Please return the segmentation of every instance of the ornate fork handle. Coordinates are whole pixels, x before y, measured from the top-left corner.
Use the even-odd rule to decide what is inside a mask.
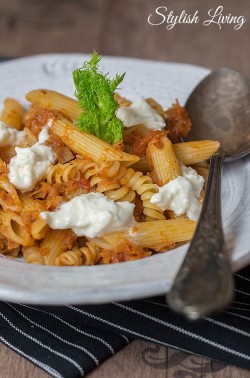
[[[229,259],[226,254],[221,219],[220,194],[221,180],[221,169],[223,158],[221,154],[216,154],[211,158],[210,167],[206,191],[202,210],[195,234],[192,240],[190,247],[178,273],[170,292],[167,297],[168,303],[174,310],[184,314],[191,319],[197,319],[227,306],[232,299],[234,283],[230,267]]]

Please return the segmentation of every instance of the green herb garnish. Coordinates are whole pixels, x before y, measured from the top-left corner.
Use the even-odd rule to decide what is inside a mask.
[[[123,124],[116,116],[116,111],[118,108],[118,103],[114,97],[114,93],[118,86],[124,78],[125,73],[120,76],[117,74],[115,78],[112,80],[98,71],[98,64],[101,59],[97,52],[93,52],[90,60],[84,63],[82,67],[73,71],[73,78],[76,90],[75,91],[75,95],[79,101],[80,105],[83,109],[83,111],[77,120],[77,124],[80,129],[88,132],[96,136],[106,142],[112,144],[117,142],[122,139],[122,134]]]

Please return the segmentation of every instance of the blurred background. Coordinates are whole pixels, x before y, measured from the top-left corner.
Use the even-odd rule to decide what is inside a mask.
[[[213,68],[221,66],[227,66],[238,69],[250,76],[250,0],[211,0],[207,1],[197,0],[0,0],[0,55],[15,57],[35,54],[59,52],[80,52],[89,53],[95,49],[103,55],[113,55],[128,56],[159,60],[191,63]],[[148,17],[159,6],[166,6],[176,14],[180,14],[183,9],[188,13],[193,14],[195,10],[199,10],[200,17],[206,19],[208,10],[212,8],[216,8],[221,5],[225,8],[222,14],[243,15],[248,19],[240,30],[234,30],[234,25],[230,24],[222,25],[221,31],[216,24],[205,27],[202,23],[189,25],[180,24],[175,26],[172,30],[166,30],[166,25],[153,26],[148,23]]]

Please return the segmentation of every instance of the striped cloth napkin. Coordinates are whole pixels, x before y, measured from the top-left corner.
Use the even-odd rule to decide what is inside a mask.
[[[235,365],[250,370],[250,266],[235,275],[236,284],[235,297],[232,306],[212,317],[203,318],[200,322],[189,322],[179,315],[172,312],[166,304],[164,296],[140,300],[102,305],[67,306],[61,307],[32,306],[2,302],[0,304],[0,340],[6,345],[41,368],[54,377],[73,378],[79,377],[89,372],[130,342],[135,339],[140,339],[179,349],[188,352],[226,363]]]

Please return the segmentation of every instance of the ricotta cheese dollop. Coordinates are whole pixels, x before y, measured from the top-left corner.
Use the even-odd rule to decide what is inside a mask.
[[[198,174],[195,170],[190,167],[183,166],[182,164],[181,169],[182,175],[171,181],[165,185],[159,188],[159,192],[153,195],[150,202],[157,205],[161,209],[164,211],[167,210],[172,210],[178,216],[185,214],[192,220],[198,220],[202,206],[198,199],[199,196],[204,184],[204,178]]]
[[[122,107],[118,109],[116,114],[119,119],[123,122],[124,126],[129,127],[139,124],[143,124],[150,129],[155,130],[160,130],[166,126],[164,118],[155,111],[143,98],[139,98],[139,99],[127,107]]]
[[[25,138],[26,133],[24,132],[26,131],[19,131],[14,128],[9,126],[5,123],[1,121],[0,122],[0,147],[6,147],[20,144]]]
[[[55,163],[55,157],[53,153],[52,148],[44,145],[49,135],[48,130],[49,124],[42,129],[39,135],[37,143],[30,147],[25,148],[15,147],[16,155],[10,161],[8,165],[9,172],[8,175],[10,181],[15,187],[23,192],[26,192],[32,190],[38,181],[39,181],[45,177],[51,164]]]
[[[40,215],[49,225],[53,229],[72,229],[77,236],[84,236],[92,238],[101,236],[110,232],[131,226],[136,223],[133,215],[134,205],[127,201],[121,202],[115,202],[109,199],[104,195],[100,193],[89,193],[87,194],[83,194],[74,198],[68,202],[64,203],[55,211],[45,211],[40,213]]]

